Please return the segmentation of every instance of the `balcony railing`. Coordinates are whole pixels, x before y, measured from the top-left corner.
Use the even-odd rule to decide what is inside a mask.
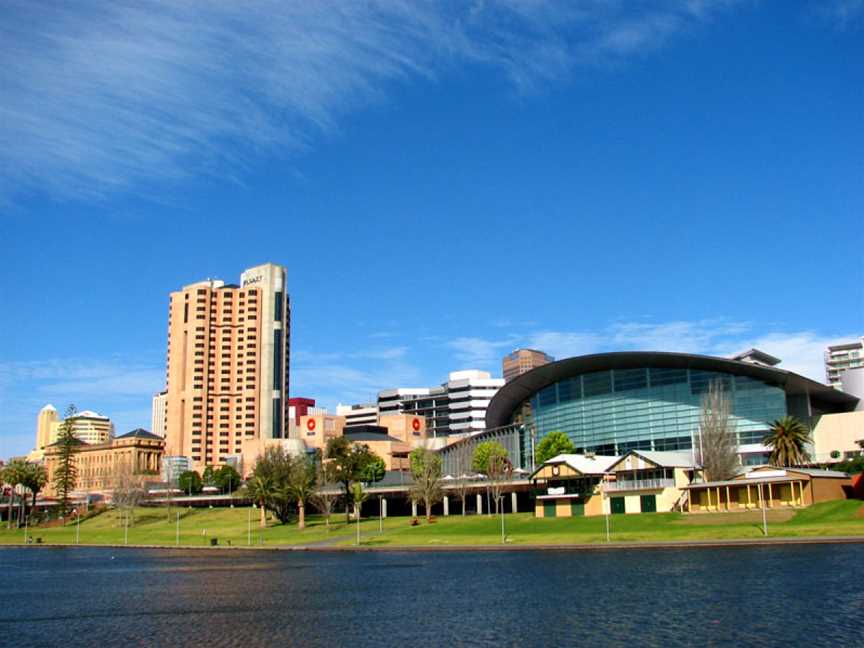
[[[607,492],[612,491],[646,490],[651,489],[660,489],[675,486],[674,479],[664,478],[659,479],[631,480],[624,480],[608,482],[604,484],[604,488]]]

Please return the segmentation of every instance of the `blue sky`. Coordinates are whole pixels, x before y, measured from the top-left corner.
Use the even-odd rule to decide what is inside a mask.
[[[151,393],[163,387],[168,292],[208,276],[235,281],[244,268],[270,260],[287,265],[294,313],[292,395],[315,396],[325,405],[368,400],[384,387],[437,384],[453,369],[478,368],[500,372],[500,356],[518,346],[536,346],[559,357],[605,350],[652,349],[728,354],[756,345],[786,360],[782,366],[820,379],[823,346],[864,333],[864,274],[860,243],[864,195],[864,1],[795,2],[685,0],[552,2],[328,3],[248,2],[243,10],[198,3],[5,3],[0,32],[0,297],[0,457],[29,451],[37,412],[47,402],[97,410],[114,418],[119,431],[149,426]]]

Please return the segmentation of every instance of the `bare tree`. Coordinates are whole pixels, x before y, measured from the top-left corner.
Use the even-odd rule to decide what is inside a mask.
[[[487,470],[490,488],[493,499],[495,503],[495,514],[503,513],[503,499],[506,487],[512,475],[513,467],[509,457],[505,455],[495,454],[491,454],[488,459]]]
[[[423,501],[427,522],[431,521],[431,509],[433,505],[442,499],[441,476],[442,463],[440,455],[434,451],[419,447],[411,452],[410,457],[411,471],[414,483],[411,487],[410,492],[412,499]]]
[[[698,463],[702,466],[706,481],[720,481],[730,479],[734,476],[740,463],[737,451],[737,437],[734,423],[731,418],[731,400],[721,381],[715,380],[708,384],[708,390],[702,395],[698,438],[695,449]]]
[[[327,465],[319,462],[316,463],[315,476],[315,487],[310,499],[312,505],[325,516],[325,521],[329,533],[330,518],[334,507],[341,494],[333,485],[328,485],[328,474]]]
[[[112,477],[112,501],[115,507],[123,514],[126,525],[134,526],[134,510],[144,497],[145,493],[143,476],[135,473],[134,468],[131,463],[118,458],[113,468]]]
[[[471,487],[471,483],[469,475],[473,456],[473,447],[471,443],[466,440],[458,443],[453,449],[451,455],[455,473],[456,484],[456,489],[461,501],[462,509],[462,516],[466,515],[466,500]]]

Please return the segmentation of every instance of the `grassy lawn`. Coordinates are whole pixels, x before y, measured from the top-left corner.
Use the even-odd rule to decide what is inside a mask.
[[[135,524],[128,531],[128,544],[174,545],[176,541],[176,513],[180,511],[180,546],[208,546],[212,537],[218,537],[220,545],[247,546],[249,508],[173,509],[170,523],[165,509],[142,508],[136,511]],[[685,515],[674,513],[610,516],[612,542],[638,542],[762,538],[761,512]],[[431,546],[501,544],[501,518],[484,516],[452,516],[427,524],[422,517],[420,526],[411,526],[409,517],[397,517],[384,520],[384,531],[379,533],[379,521],[375,518],[361,521],[361,534],[365,546]],[[864,536],[864,502],[850,500],[829,502],[798,511],[781,510],[768,512],[769,534],[774,537],[793,536]],[[529,513],[505,515],[505,526],[509,543],[516,545],[582,543],[606,543],[606,521],[604,517],[536,519]],[[345,525],[343,516],[333,515],[329,529],[321,516],[310,516],[305,531],[298,530],[296,524],[282,525],[270,520],[266,529],[259,529],[257,511],[252,511],[251,544],[265,546],[319,544],[354,545],[356,524]],[[81,522],[80,544],[124,544],[124,529],[118,513],[109,511]],[[31,537],[41,537],[44,543],[75,543],[75,523],[62,527],[38,527],[30,530]],[[24,540],[24,530],[8,530],[0,528],[0,544],[21,544]]]

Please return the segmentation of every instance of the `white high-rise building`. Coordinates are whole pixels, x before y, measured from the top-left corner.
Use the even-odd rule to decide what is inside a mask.
[[[846,370],[864,366],[864,335],[859,340],[847,343],[827,347],[824,356],[826,375],[826,382],[838,389],[842,389],[841,374]]]
[[[485,429],[485,420],[486,410],[492,397],[503,386],[505,381],[499,378],[492,378],[489,372],[473,370],[450,372],[447,382],[438,387],[426,388],[403,388],[384,390],[378,394],[378,407],[381,415],[401,413],[425,417],[429,437],[437,437],[455,434],[465,434]]]
[[[152,399],[151,422],[151,431],[152,433],[164,438],[166,433],[165,426],[167,395],[167,390],[153,395]]]
[[[336,408],[336,415],[345,417],[346,423],[345,427],[349,428],[362,425],[377,425],[378,421],[379,409],[377,404],[366,404],[348,405],[338,404]]]

